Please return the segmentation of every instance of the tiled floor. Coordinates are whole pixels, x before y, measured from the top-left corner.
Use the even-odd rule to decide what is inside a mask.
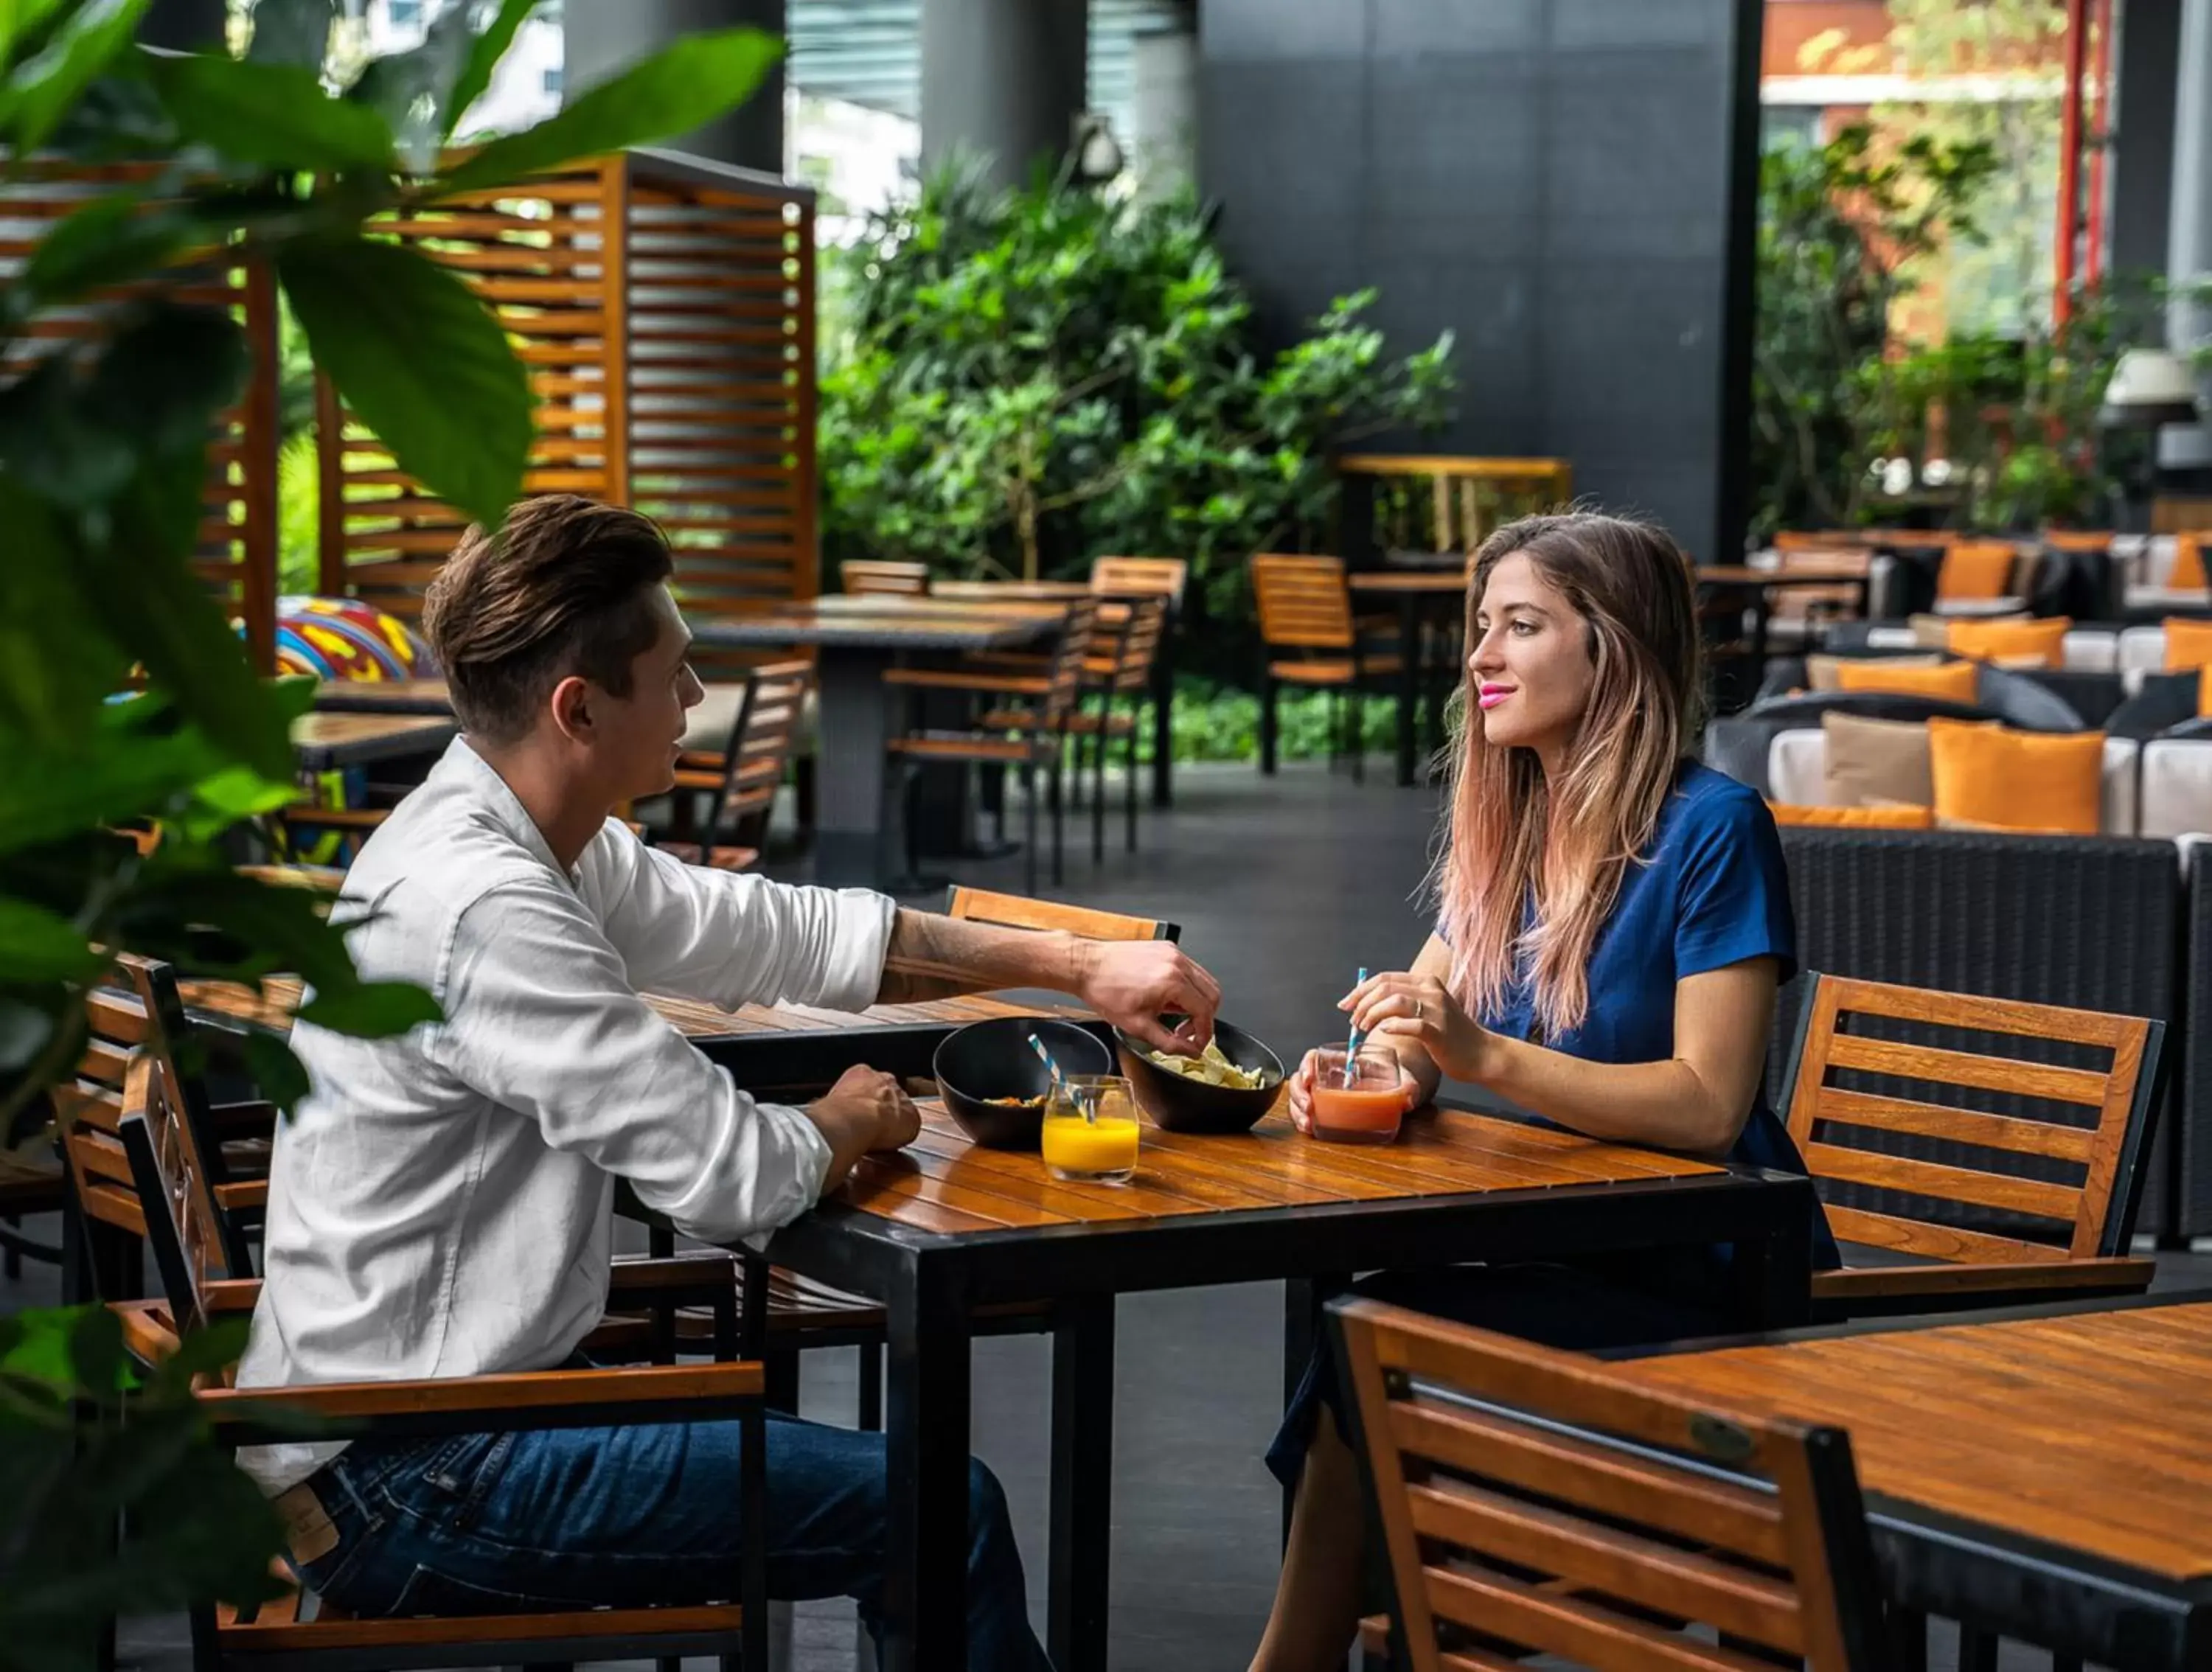
[[[1364,788],[1314,767],[1291,767],[1264,787],[1249,767],[1186,770],[1174,812],[1145,819],[1141,852],[1091,865],[1085,827],[1075,825],[1065,896],[1083,903],[1169,917],[1183,925],[1182,944],[1221,978],[1227,1015],[1287,1051],[1334,1034],[1334,1003],[1358,966],[1401,967],[1421,942],[1424,919],[1415,903],[1437,809],[1431,792],[1395,788],[1377,760]],[[1224,1672],[1245,1665],[1272,1591],[1277,1563],[1279,1494],[1259,1460],[1280,1406],[1280,1291],[1261,1286],[1137,1296],[1121,1306],[1116,1399],[1117,1496],[1113,1548],[1112,1662],[1118,1672]],[[1047,1355],[1041,1340],[981,1342],[975,1371],[975,1446],[1006,1484],[1028,1564],[1039,1625],[1046,1487]],[[849,1605],[819,1604],[798,1610],[792,1664],[801,1672],[830,1672],[853,1665],[855,1637]],[[851,1353],[819,1354],[806,1365],[804,1409],[827,1420],[850,1421],[854,1407]],[[135,1622],[123,1641],[125,1666],[179,1672],[187,1659],[178,1621]],[[2212,1283],[2212,1256],[2168,1256],[2160,1286]],[[0,1308],[45,1300],[52,1290],[35,1270],[22,1286],[0,1285]],[[962,879],[1018,889],[1018,860],[964,869]],[[2003,1672],[2046,1665],[2041,1654],[2008,1650]],[[1936,1664],[1954,1664],[1947,1642]]]

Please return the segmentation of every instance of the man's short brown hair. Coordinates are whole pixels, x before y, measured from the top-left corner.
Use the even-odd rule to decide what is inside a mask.
[[[426,593],[423,626],[448,681],[454,711],[468,732],[495,745],[512,743],[528,734],[555,685],[572,674],[589,679],[619,698],[629,696],[633,661],[653,644],[658,629],[649,592],[673,573],[666,538],[652,519],[573,495],[550,495],[516,503],[495,534],[472,525]]]

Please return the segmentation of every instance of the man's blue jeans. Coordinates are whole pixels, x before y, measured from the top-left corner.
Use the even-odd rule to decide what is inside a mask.
[[[432,1440],[356,1443],[313,1477],[312,1487],[338,1532],[337,1546],[302,1570],[306,1584],[358,1615],[482,1613],[735,1600],[742,1539],[764,1535],[769,1591],[781,1600],[851,1595],[875,1628],[884,1560],[886,1462],[884,1436],[769,1416],[765,1529],[739,1525],[739,1425],[734,1421],[489,1434]],[[1048,1672],[1048,1662],[1028,1625],[1023,1574],[1001,1487],[983,1464],[969,1462],[969,1667],[994,1672]]]

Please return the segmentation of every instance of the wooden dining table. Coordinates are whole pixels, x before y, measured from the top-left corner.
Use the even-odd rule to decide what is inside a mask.
[[[1838,1425],[1848,1430],[1889,1593],[1899,1606],[2126,1672],[2204,1672],[2212,1667],[2212,1292],[2016,1309],[1971,1319],[1866,1322],[1781,1333],[1759,1341],[1644,1357],[1615,1366],[1639,1382],[1729,1409]],[[1924,1631],[1899,1663],[1923,1667]]]
[[[448,683],[441,678],[380,680],[325,679],[317,686],[313,704],[316,712],[327,712],[445,716],[453,713]]]
[[[906,854],[904,798],[891,792],[886,746],[899,730],[884,675],[895,666],[951,660],[966,654],[1030,648],[1054,634],[1066,616],[1065,605],[1048,602],[969,603],[894,596],[838,594],[783,605],[756,616],[693,619],[694,641],[707,648],[755,649],[811,646],[817,652],[818,690],[815,873],[823,885],[889,888],[902,879]]]
[[[1803,587],[1832,587],[1844,586],[1857,587],[1856,614],[1862,620],[1869,615],[1872,581],[1871,566],[1864,562],[1824,564],[1795,562],[1774,567],[1714,564],[1694,567],[1692,575],[1699,593],[1741,592],[1751,597],[1753,623],[1749,641],[1750,659],[1754,670],[1765,668],[1775,593]]]
[[[298,717],[291,724],[291,739],[296,762],[302,771],[318,771],[430,754],[441,751],[458,732],[451,718],[405,714],[337,713],[314,710]]]
[[[1299,1136],[1279,1112],[1243,1134],[1193,1137],[1146,1128],[1135,1177],[1125,1186],[1054,1181],[1036,1153],[977,1146],[939,1107],[926,1104],[921,1139],[900,1154],[868,1158],[819,1208],[775,1234],[767,1254],[777,1265],[882,1303],[889,1314],[889,1539],[885,1583],[886,1667],[895,1672],[965,1664],[971,1321],[977,1306],[1049,1302],[1054,1319],[1048,1649],[1061,1672],[1097,1672],[1107,1664],[1116,1296],[1152,1290],[1286,1279],[1285,1379],[1317,1341],[1316,1298],[1361,1270],[1424,1268],[1474,1260],[1559,1259],[1610,1250],[1735,1243],[1737,1316],[1802,1322],[1807,1304],[1810,1184],[1804,1179],[1608,1144],[1480,1113],[1448,1109],[1412,1119],[1395,1145],[1350,1147]]]
[[[936,1043],[961,1025],[1005,1016],[1081,1016],[1060,1004],[1002,995],[971,995],[919,1003],[878,1006],[856,1013],[801,1006],[744,1006],[732,1012],[692,999],[647,993],[645,1002],[708,1055],[744,1073],[747,1090],[794,1086],[826,1087],[848,1067],[860,1063],[904,1077],[928,1074]],[[233,982],[195,979],[179,983],[188,1014],[198,1023],[233,1030],[251,1027],[281,1034],[289,1032],[303,990],[297,977],[276,975],[258,988]]]

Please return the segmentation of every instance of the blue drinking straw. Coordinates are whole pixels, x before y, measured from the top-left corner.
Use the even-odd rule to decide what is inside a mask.
[[[1095,1110],[1086,1100],[1076,1097],[1045,1045],[1034,1031],[1027,1036],[1028,1043],[1047,1067],[1053,1085],[1063,1098],[1073,1104],[1083,1115],[1087,1123],[1096,1123]]]
[[[1351,1089],[1355,1084],[1355,1060],[1357,1053],[1364,1041],[1364,1037],[1355,1021],[1348,1034],[1346,1048],[1346,1058],[1341,1082],[1345,1089]],[[1356,985],[1364,983],[1368,978],[1368,969],[1363,966],[1358,969]]]

